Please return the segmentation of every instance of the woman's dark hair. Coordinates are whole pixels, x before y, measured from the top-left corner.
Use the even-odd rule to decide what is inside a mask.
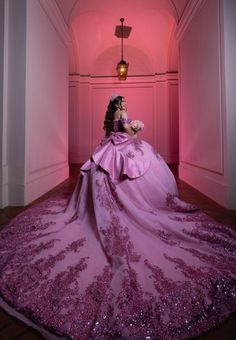
[[[108,106],[107,109],[104,122],[104,129],[106,133],[104,134],[108,135],[112,132],[113,128],[113,126],[114,114],[117,109],[118,108],[120,107],[121,109],[121,104],[123,97],[121,96],[117,96],[111,101],[110,101]]]

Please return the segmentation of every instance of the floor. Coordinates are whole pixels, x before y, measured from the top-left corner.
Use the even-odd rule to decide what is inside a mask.
[[[230,225],[236,232],[236,211],[230,211],[223,208],[212,201],[202,194],[185,183],[178,179],[177,168],[172,166],[171,169],[176,176],[181,198],[186,201],[196,204],[207,213],[218,221]],[[16,339],[23,340],[40,340],[44,339],[40,334],[25,325],[19,321],[10,316],[0,309],[0,340],[12,340]],[[234,313],[226,322],[207,333],[199,337],[195,338],[195,340],[236,340],[236,313]],[[79,169],[78,165],[71,165],[70,170],[70,178],[31,204],[34,204],[43,200],[53,194],[60,192],[68,192],[72,191],[78,178]],[[0,229],[4,227],[5,224],[24,209],[23,207],[7,207],[3,209],[0,209]]]

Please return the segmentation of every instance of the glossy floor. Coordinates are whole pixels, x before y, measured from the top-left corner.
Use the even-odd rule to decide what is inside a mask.
[[[171,167],[171,168],[175,175],[177,180],[181,198],[186,201],[197,204],[204,211],[218,221],[224,224],[229,224],[236,232],[236,211],[230,211],[221,207],[185,183],[178,179],[176,167]],[[19,321],[10,316],[0,309],[0,340],[11,340],[15,339],[26,340],[40,340],[44,339],[40,334],[25,325]],[[232,316],[221,325],[211,330],[211,331],[196,338],[196,340],[236,340],[236,312]],[[79,165],[71,165],[70,170],[70,178],[49,192],[33,203],[34,204],[58,192],[72,192],[78,177],[79,169]],[[0,228],[3,228],[5,224],[25,208],[21,207],[8,207],[0,210]]]

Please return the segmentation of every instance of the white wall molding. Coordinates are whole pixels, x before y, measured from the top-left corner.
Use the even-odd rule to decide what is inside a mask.
[[[178,101],[178,81],[174,81],[172,80],[168,82],[169,89],[168,94],[169,92],[169,108],[170,120],[169,124],[170,134],[170,162],[168,163],[179,163],[179,122]]]
[[[187,166],[191,166],[195,168],[200,170],[201,171],[208,171],[206,172],[210,173],[223,176],[224,174],[224,172],[221,168],[220,171],[218,171],[213,168],[201,166],[197,164],[181,159],[181,164],[186,164]]]
[[[180,158],[179,175],[180,179],[186,182],[221,205],[229,209],[236,209],[236,192],[235,167],[236,163],[235,142],[235,106],[234,86],[235,78],[235,60],[236,50],[233,41],[235,29],[235,12],[236,6],[234,0],[225,1],[217,0],[191,0],[176,31],[176,36],[179,42],[180,61],[179,59],[180,71]]]
[[[212,173],[204,169],[200,169],[196,167],[186,163],[180,162],[179,169],[179,177],[187,183],[205,195],[213,200],[220,205],[226,208],[231,209],[236,209],[236,200],[233,206],[229,207],[228,202],[228,193],[229,187],[224,177],[220,175]]]
[[[0,196],[0,208],[5,206],[8,205],[8,166],[6,165],[2,165],[0,173],[1,182],[0,191],[1,195]]]
[[[2,100],[1,104],[2,106],[1,129],[1,153],[0,151],[1,156],[0,185],[1,183],[0,192],[0,207],[5,207],[8,203],[8,176],[7,153],[7,123],[8,113],[7,115],[8,104],[7,100],[8,94],[8,78],[9,46],[8,40],[9,28],[9,2],[5,0],[2,4],[3,10],[1,14],[3,29],[1,39],[2,43],[3,55],[2,54],[3,59],[1,60],[2,64],[0,67],[2,67]]]
[[[112,92],[120,93],[128,98],[131,117],[135,113],[138,117],[137,119],[145,120],[145,128],[142,134],[142,138],[154,146],[162,155],[168,163],[178,163],[178,142],[175,143],[177,134],[176,129],[178,125],[178,101],[175,103],[178,86],[178,73],[168,73],[147,77],[128,77],[126,81],[120,81],[116,78],[112,77],[106,77],[102,78],[94,77],[84,77],[77,75],[70,75],[70,127],[69,125],[70,135],[69,163],[82,163],[88,159],[101,139],[104,132],[102,128],[107,102]],[[140,100],[140,105],[135,103]],[[145,100],[145,107],[142,106]],[[174,142],[169,140],[174,138]],[[148,112],[144,112],[148,109]]]
[[[9,183],[8,187],[9,189],[9,200],[5,206],[22,206],[24,201],[24,185],[21,183],[17,183],[13,182],[15,183]]]
[[[64,161],[53,163],[44,167],[39,168],[35,169],[29,171],[29,174],[32,178],[33,176],[37,178],[42,176],[47,175],[48,172],[54,171],[63,166],[65,166],[69,163],[67,162],[69,161],[65,160]]]
[[[55,168],[45,168],[43,172],[42,169],[40,175],[36,176],[31,176],[28,180],[26,184],[25,182],[24,189],[25,194],[24,197],[24,205],[26,205],[30,203],[47,192],[51,189],[58,185],[62,182],[67,178],[69,177],[69,169],[68,162],[65,162],[60,165],[59,165]],[[49,182],[51,187],[50,189],[49,187]]]
[[[10,190],[10,201],[12,206],[18,206],[27,205],[38,198],[43,195],[50,190],[64,181],[69,175],[69,167],[67,163],[63,165],[52,171],[42,174],[36,178],[30,178],[27,182],[23,184],[22,181],[17,181],[17,180],[9,184]],[[50,183],[52,187],[48,188],[48,183]]]
[[[68,26],[67,26],[61,13],[55,1],[56,0],[38,0],[41,6],[47,15],[51,22],[53,26],[61,38],[63,42],[67,48],[69,46],[70,38]]]
[[[189,27],[194,17],[206,0],[190,0],[187,5],[182,16],[180,21],[176,29],[175,34],[176,40],[179,42],[181,39],[183,35]]]
[[[166,81],[178,81],[179,77],[179,76],[178,72],[169,72],[171,73],[155,74],[157,75],[147,76],[139,76],[131,77],[133,76],[127,77],[128,78],[124,81],[120,81],[117,77],[95,77],[91,76],[71,75],[69,77],[70,84],[73,85],[73,83],[88,84],[101,84],[99,85],[106,84],[111,84],[115,86],[120,85],[125,87],[127,83],[128,84],[149,83],[161,82]]]

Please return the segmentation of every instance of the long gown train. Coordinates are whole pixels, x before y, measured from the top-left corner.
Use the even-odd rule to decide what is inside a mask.
[[[0,233],[0,294],[2,298],[2,307],[7,304],[26,317],[39,327],[66,339],[165,339],[184,339],[198,335],[223,321],[231,313],[236,310],[236,235],[229,227],[221,225],[210,218],[195,206],[180,200],[174,177],[160,155],[147,142],[130,137],[125,133],[116,132],[105,138],[89,160],[81,168],[81,179],[77,185],[70,200],[65,196],[51,198],[26,210],[9,223]]]

